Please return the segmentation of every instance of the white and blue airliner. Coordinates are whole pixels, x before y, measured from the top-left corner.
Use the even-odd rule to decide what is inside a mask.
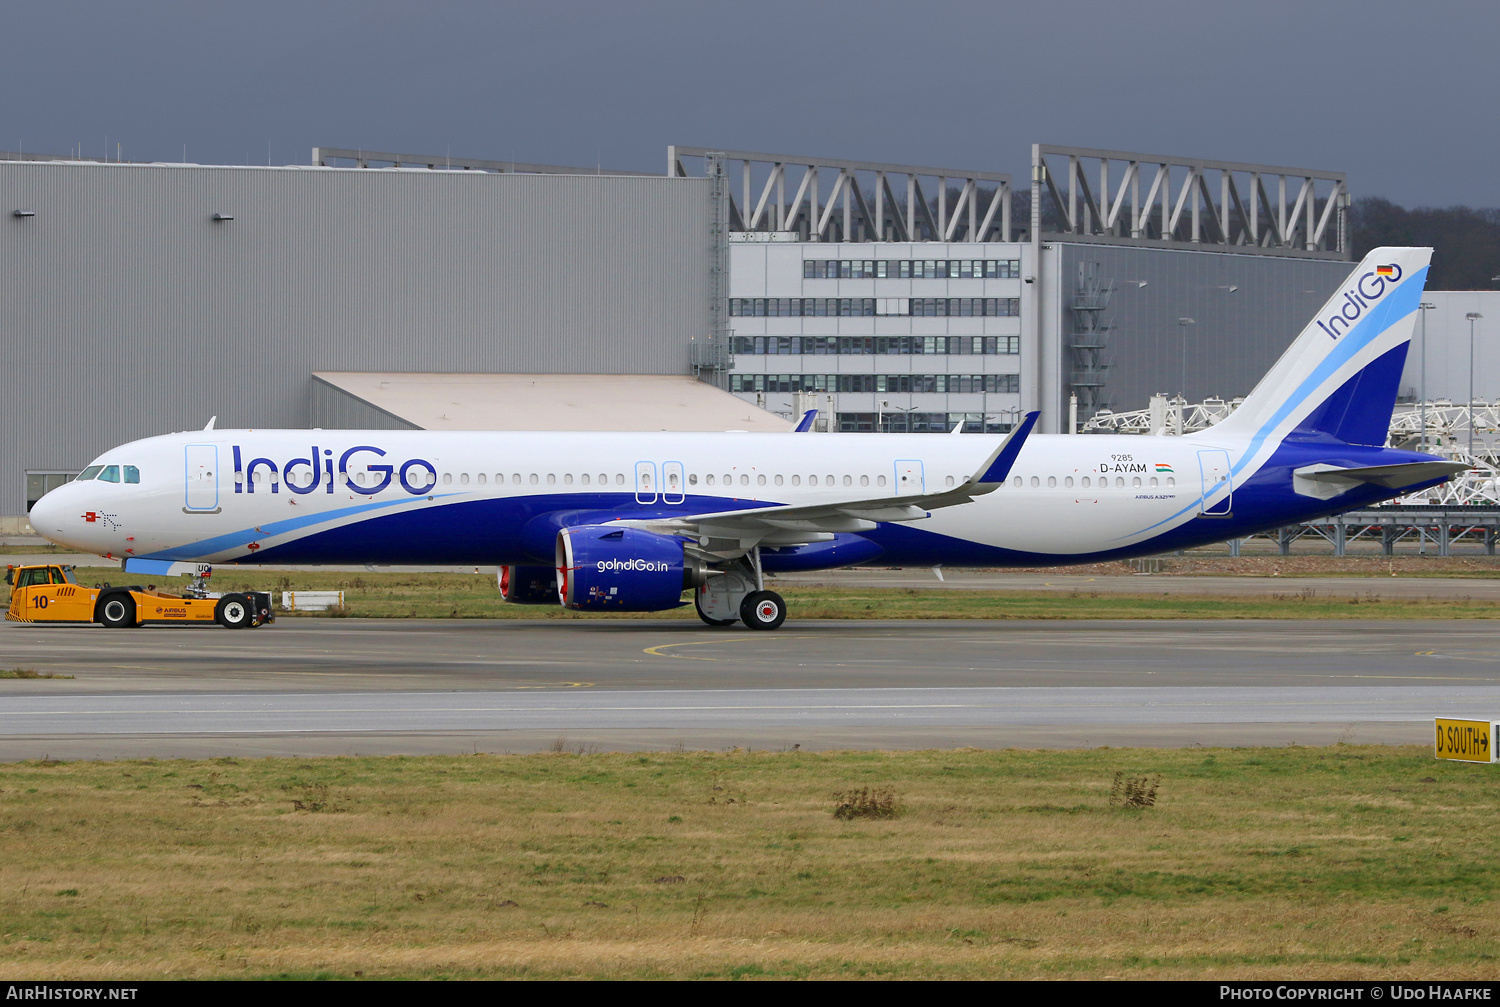
[[[705,623],[774,630],[786,617],[784,599],[765,588],[765,574],[860,565],[982,567],[1057,565],[1137,557],[1230,539],[1387,500],[1446,480],[1464,466],[1433,456],[1383,446],[1429,263],[1431,249],[1386,247],[1371,251],[1236,411],[1217,427],[1187,436],[1033,435],[1033,412],[1007,436],[970,435],[203,430],[142,439],[106,451],[73,481],[47,494],[31,511],[32,526],[56,544],[121,560],[127,574],[166,575],[177,564],[495,564],[505,600],[586,610],[655,611],[680,606],[689,590]]]

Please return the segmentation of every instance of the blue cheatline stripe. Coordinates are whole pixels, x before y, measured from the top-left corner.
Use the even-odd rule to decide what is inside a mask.
[[[237,531],[192,543],[153,552],[140,559],[189,560],[246,546],[252,541],[284,534],[314,525],[331,522],[355,515],[407,504],[426,502],[423,498],[375,502],[297,517]],[[441,498],[459,494],[447,494],[436,497]]]
[[[1430,267],[1424,267],[1393,290],[1387,298],[1378,303],[1364,319],[1357,323],[1251,438],[1249,447],[1231,467],[1231,483],[1247,466],[1276,427],[1303,403],[1341,367],[1395,324],[1417,310],[1425,285],[1425,278]],[[1140,530],[1117,537],[1111,541],[1119,541],[1152,531],[1178,519],[1199,505],[1199,500],[1166,518]]]

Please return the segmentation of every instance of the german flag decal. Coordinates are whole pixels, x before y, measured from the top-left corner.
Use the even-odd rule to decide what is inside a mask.
[[[1377,276],[1387,278],[1395,278],[1396,269],[1394,265],[1378,265],[1375,271]]]

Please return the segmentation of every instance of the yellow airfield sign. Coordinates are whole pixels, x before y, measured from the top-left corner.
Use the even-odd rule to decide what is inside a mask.
[[[1435,718],[1435,758],[1476,763],[1492,763],[1497,761],[1495,754],[1495,742],[1500,733],[1500,722],[1485,720],[1468,720]]]

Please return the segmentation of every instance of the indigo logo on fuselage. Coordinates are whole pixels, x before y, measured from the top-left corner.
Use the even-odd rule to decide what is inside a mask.
[[[418,458],[409,459],[398,465],[367,462],[363,466],[373,479],[372,485],[365,485],[354,478],[359,460],[351,468],[351,459],[360,454],[370,454],[382,459],[387,452],[375,446],[360,445],[349,448],[338,457],[336,469],[332,450],[312,446],[310,456],[290,458],[281,466],[268,457],[257,457],[242,465],[242,451],[239,445],[232,446],[235,493],[255,493],[258,474],[269,484],[269,492],[276,494],[282,484],[292,493],[301,495],[310,494],[322,486],[327,494],[335,493],[335,472],[345,488],[361,495],[375,495],[387,489],[394,479],[411,495],[424,495],[431,491],[437,480],[436,468],[431,462]]]
[[[1361,275],[1351,289],[1344,291],[1342,299],[1326,320],[1319,318],[1315,322],[1325,333],[1335,340],[1348,331],[1378,299],[1401,279],[1403,272],[1398,264],[1379,265],[1375,270]]]

